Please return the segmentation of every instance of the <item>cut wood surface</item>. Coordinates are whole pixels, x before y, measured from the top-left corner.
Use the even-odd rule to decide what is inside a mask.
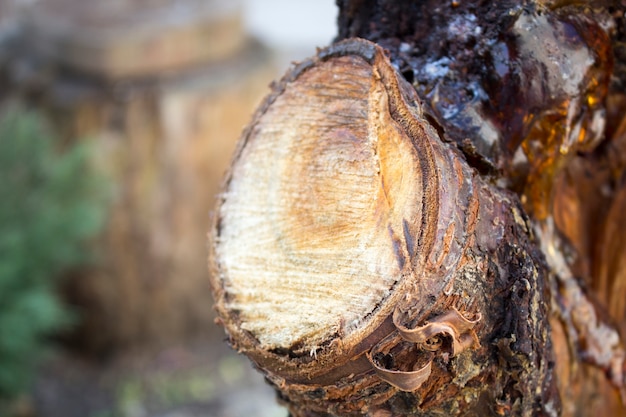
[[[254,135],[242,151],[241,162],[234,167],[231,181],[221,209],[221,230],[218,251],[230,300],[226,308],[239,310],[242,328],[256,334],[264,348],[289,348],[300,345],[308,353],[341,332],[345,338],[359,337],[358,332],[366,318],[381,309],[388,311],[390,303],[386,302],[394,286],[401,280],[407,249],[404,234],[411,227],[419,234],[422,223],[422,210],[426,207],[420,160],[415,148],[401,131],[393,129],[383,136],[375,130],[384,123],[376,119],[389,115],[385,112],[387,97],[383,96],[382,85],[372,85],[372,67],[361,57],[347,56],[324,62],[304,72],[279,95],[254,127]],[[378,91],[370,102],[362,98],[378,87]],[[297,297],[289,296],[296,289]]]

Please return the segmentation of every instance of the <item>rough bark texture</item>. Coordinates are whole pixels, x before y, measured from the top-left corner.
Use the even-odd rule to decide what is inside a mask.
[[[266,375],[294,416],[585,415],[592,409],[611,415],[624,414],[617,394],[624,393],[624,349],[619,334],[597,302],[608,304],[613,319],[623,321],[623,240],[613,231],[623,223],[624,179],[623,67],[624,7],[620,2],[542,2],[538,1],[474,2],[339,0],[339,42],[294,68],[275,87],[244,133],[218,205],[212,237],[212,283],[218,313],[233,346],[250,357]],[[380,290],[357,312],[364,317],[348,322],[340,303],[315,319],[315,328],[327,329],[320,339],[301,331],[286,313],[263,315],[286,299],[305,312],[326,302],[316,298],[315,283],[330,289],[327,296],[355,292],[354,279]],[[395,255],[372,257],[356,251],[354,263],[365,266],[329,280],[317,278],[326,274],[308,248],[320,244],[315,235],[324,229],[325,262],[339,260],[357,227],[372,231],[373,241]],[[364,189],[340,176],[346,172],[363,172],[354,162],[371,161],[376,187]],[[363,200],[373,205],[357,213],[360,222],[349,221],[333,228],[355,208],[334,202]],[[603,228],[594,229],[594,218],[607,215]],[[286,336],[300,330],[298,338],[275,337],[277,328]],[[290,278],[290,269],[299,270],[300,280]],[[295,240],[308,250],[292,251]],[[367,268],[370,262],[387,269]]]
[[[603,313],[607,306],[621,305],[622,294],[619,273],[607,271],[625,257],[626,248],[601,230],[619,230],[619,214],[608,215],[609,207],[619,205],[617,195],[624,181],[624,64],[624,3],[618,1],[580,2],[536,1],[480,2],[445,2],[340,1],[339,38],[361,36],[382,44],[390,51],[391,59],[412,83],[442,127],[444,138],[456,144],[464,153],[469,163],[483,174],[517,192],[532,220],[552,272],[553,326],[557,327],[554,338],[560,357],[559,375],[565,416],[600,409],[609,416],[625,413],[614,390],[601,375],[605,371],[615,386],[623,388],[623,347],[616,330],[606,323],[623,321],[623,313],[610,311],[610,319]],[[611,346],[600,355],[598,346]],[[599,357],[613,358],[610,366]]]

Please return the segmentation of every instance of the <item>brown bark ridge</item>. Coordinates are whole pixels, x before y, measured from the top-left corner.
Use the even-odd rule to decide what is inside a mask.
[[[560,412],[548,318],[550,298],[547,281],[548,271],[532,235],[532,229],[516,195],[493,186],[468,165],[462,153],[442,139],[438,125],[428,118],[416,93],[391,64],[381,47],[365,40],[351,39],[331,46],[289,71],[260,107],[243,134],[219,199],[211,235],[211,284],[219,317],[233,347],[248,356],[265,375],[294,416],[423,416],[482,415],[557,416]]]
[[[608,109],[611,114],[607,118],[607,139],[593,153],[577,155],[559,176],[555,190],[554,223],[571,247],[567,250],[572,272],[582,280],[588,296],[601,306],[597,312],[603,323],[613,322],[623,336],[626,329],[626,310],[624,300],[626,281],[623,266],[626,259],[626,243],[623,232],[626,225],[625,194],[626,143],[623,94],[617,94],[610,99]],[[581,347],[568,351],[566,336],[557,341],[563,319],[553,325],[557,332],[553,339],[561,365],[558,370],[564,406],[563,416],[579,415],[587,410],[592,410],[599,415],[623,415],[626,411],[618,395],[608,384],[601,372],[586,365],[588,357],[584,352],[591,346],[608,346],[615,333],[586,341],[586,337],[571,338]],[[585,309],[578,306],[579,316],[588,319]],[[568,315],[558,313],[562,318]],[[570,305],[578,305],[567,300]],[[557,290],[558,298],[562,295]]]

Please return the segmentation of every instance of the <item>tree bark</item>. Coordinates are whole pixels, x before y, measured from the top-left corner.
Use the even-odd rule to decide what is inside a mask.
[[[595,276],[584,274],[585,256],[580,225],[589,214],[580,198],[570,220],[558,216],[566,195],[554,186],[586,151],[590,162],[601,160],[605,142],[622,143],[620,126],[608,107],[621,92],[622,74],[619,53],[623,29],[623,7],[616,3],[525,2],[339,1],[339,41],[290,70],[265,100],[242,135],[215,214],[211,248],[212,285],[218,314],[233,346],[251,358],[295,416],[395,416],[480,415],[559,416],[590,410],[592,394],[606,398],[603,410],[615,416],[624,411],[616,396],[624,387],[624,349],[617,330],[611,326],[579,279],[594,282]],[[602,288],[620,288],[618,261],[601,271]],[[608,231],[603,234],[610,253],[624,253],[622,242]],[[613,224],[621,223],[622,196],[609,211]],[[615,162],[613,173],[622,177],[624,162]],[[594,185],[617,180],[600,175]]]

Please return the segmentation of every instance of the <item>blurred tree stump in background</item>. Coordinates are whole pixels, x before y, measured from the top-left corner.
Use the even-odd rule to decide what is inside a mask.
[[[207,334],[214,325],[206,273],[206,233],[214,196],[241,129],[274,74],[268,50],[244,34],[237,2],[231,6],[222,1],[199,1],[129,0],[92,3],[79,0],[54,0],[35,4],[21,11],[21,36],[16,40],[15,59],[9,70],[13,93],[26,97],[30,102],[46,111],[67,140],[88,137],[94,139],[99,150],[98,164],[114,179],[114,197],[106,231],[100,242],[99,266],[72,278],[67,286],[68,301],[79,306],[83,321],[75,336],[79,346],[104,353],[139,344],[177,342],[186,336]]]

